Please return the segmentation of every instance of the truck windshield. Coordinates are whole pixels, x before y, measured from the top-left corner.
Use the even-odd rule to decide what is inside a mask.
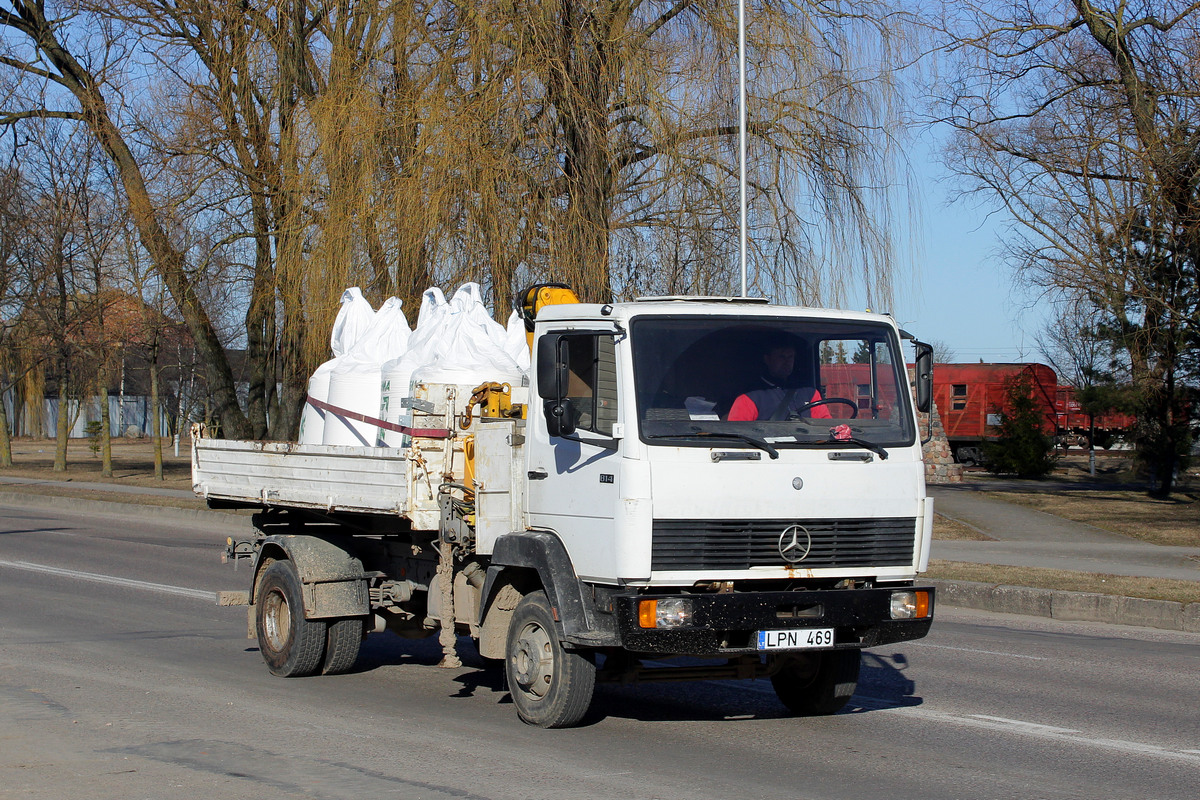
[[[910,445],[916,440],[905,368],[898,341],[890,327],[879,323],[799,318],[647,316],[632,321],[631,336],[639,424],[642,438],[651,444],[678,446],[748,445],[747,440],[763,441],[774,448],[859,446],[878,451],[880,447]]]

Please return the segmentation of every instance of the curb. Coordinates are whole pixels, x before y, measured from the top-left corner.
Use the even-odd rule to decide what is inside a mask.
[[[105,515],[128,515],[131,508],[151,510],[156,518],[203,527],[220,527],[244,532],[250,525],[250,518],[248,514],[200,509],[190,509],[167,506],[154,506],[119,500],[99,500],[73,497],[62,495],[47,495],[0,490],[0,504],[16,507],[36,509],[49,509],[63,512]]]
[[[937,592],[936,601],[954,607],[962,607],[995,612],[1048,618],[1064,621],[1080,621],[1154,628],[1200,634],[1200,603],[1183,603],[1112,595],[960,581],[930,580]]]

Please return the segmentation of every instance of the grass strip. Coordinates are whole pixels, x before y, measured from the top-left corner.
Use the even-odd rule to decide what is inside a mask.
[[[114,492],[107,492],[100,489],[19,484],[12,485],[0,485],[0,498],[6,495],[36,495],[48,497],[64,497],[124,504],[133,507],[173,508],[200,511],[208,511],[207,502],[199,497],[194,499]],[[216,511],[212,513],[246,514],[249,512],[227,511]]]
[[[1193,495],[1179,494],[1167,500],[1152,499],[1143,492],[1123,490],[1072,489],[1049,492],[1027,491],[986,491],[987,496],[1038,510],[1058,517],[1083,523],[1158,545],[1200,547],[1200,502]]]
[[[950,561],[933,559],[924,577],[932,579],[969,581],[997,585],[1009,585],[1122,596],[1187,603],[1200,602],[1200,582],[1068,571],[1042,568],[1002,566]]]
[[[994,541],[994,539],[975,528],[935,512],[934,517],[933,536],[934,540],[953,541]]]

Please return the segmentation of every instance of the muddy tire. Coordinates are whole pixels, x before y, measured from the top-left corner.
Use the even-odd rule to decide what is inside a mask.
[[[256,631],[261,654],[271,673],[281,677],[301,677],[314,674],[321,666],[325,651],[328,625],[324,620],[307,620],[304,616],[301,581],[291,561],[272,562],[264,571],[260,579],[256,605]]]
[[[328,626],[325,651],[320,671],[324,675],[333,675],[348,672],[355,664],[363,638],[364,622],[361,617],[330,620]]]
[[[522,598],[514,611],[509,627],[506,645],[505,671],[508,684],[519,717],[526,723],[545,728],[572,727],[581,720],[590,706],[596,680],[596,669],[593,653],[564,648],[559,638],[548,599],[543,591],[537,591]]]
[[[829,650],[797,656],[779,656],[778,670],[771,675],[771,682],[778,698],[793,714],[801,716],[830,715],[837,712],[847,703],[856,690],[860,667],[861,655],[859,650]]]

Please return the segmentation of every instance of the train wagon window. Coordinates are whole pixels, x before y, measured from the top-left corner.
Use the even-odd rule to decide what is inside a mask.
[[[951,395],[952,399],[951,406],[952,410],[965,410],[967,403],[967,384],[952,384],[952,390]]]

